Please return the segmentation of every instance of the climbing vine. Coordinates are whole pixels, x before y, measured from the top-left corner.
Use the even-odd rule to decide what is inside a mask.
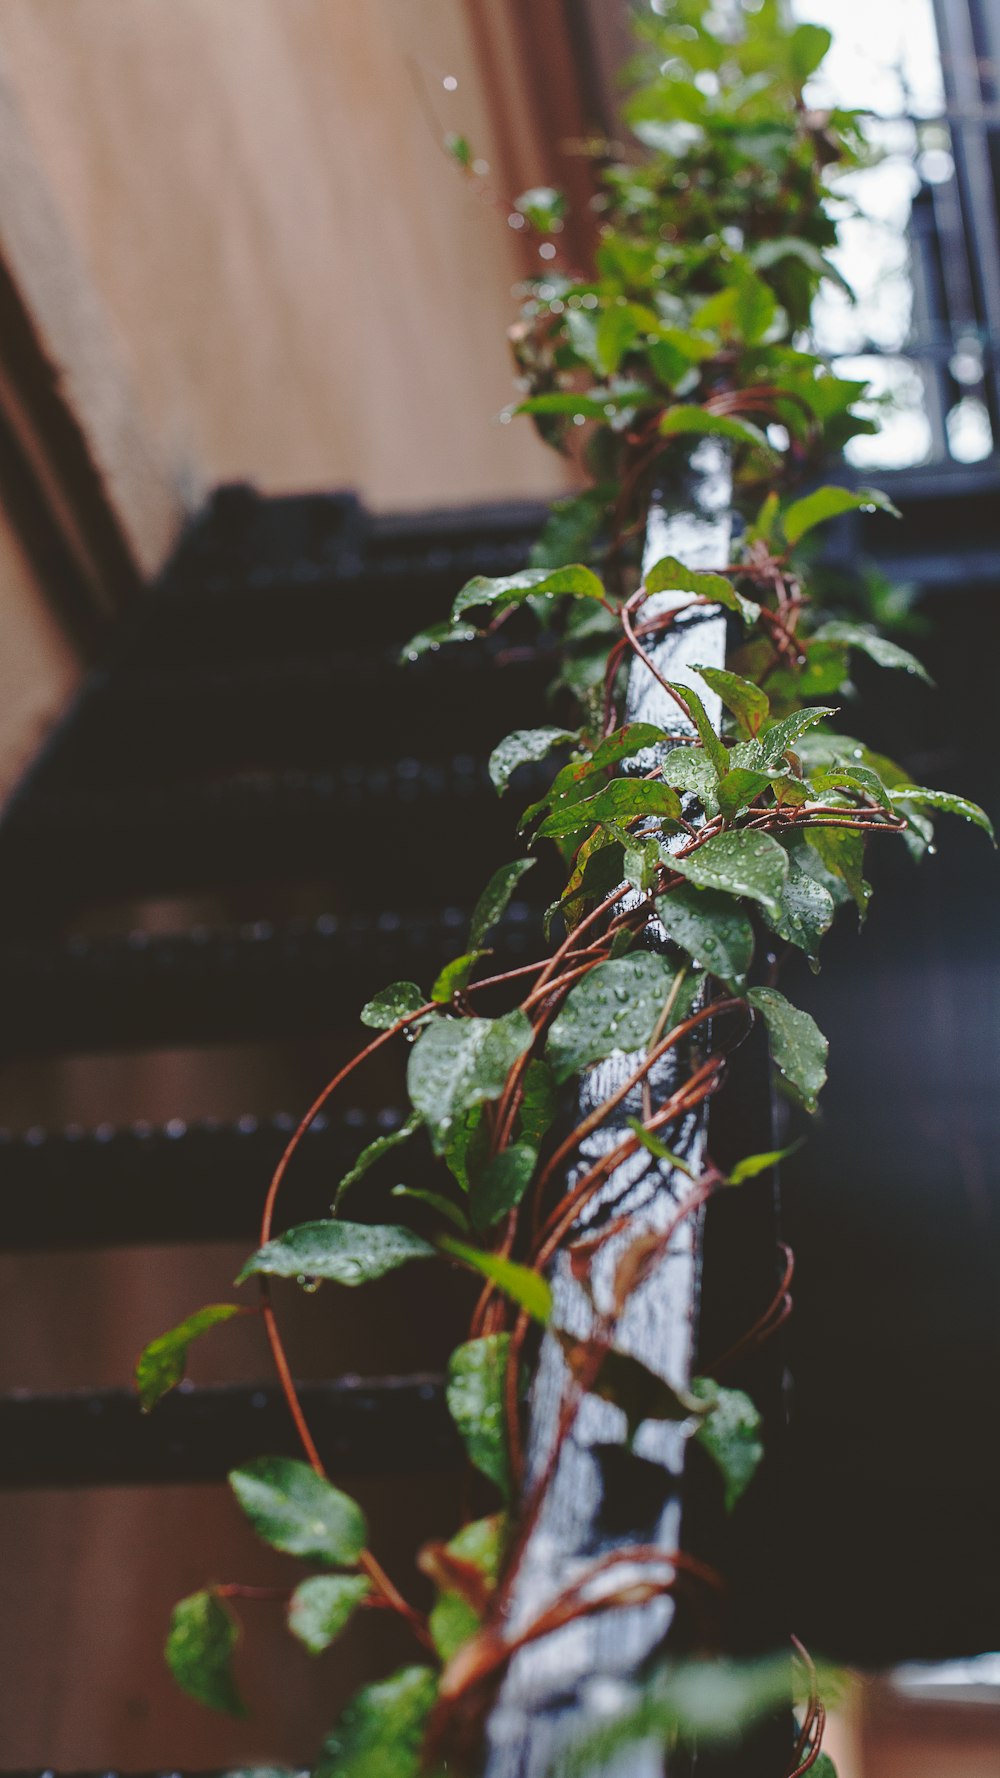
[[[360,1012],[372,1036],[307,1111],[266,1191],[258,1245],[236,1282],[255,1283],[275,1366],[301,1441],[303,1458],[264,1456],[231,1474],[234,1498],[261,1537],[311,1570],[287,1598],[288,1629],[314,1655],[329,1647],[354,1613],[378,1606],[399,1615],[413,1635],[415,1663],[361,1690],[332,1731],[316,1770],[326,1778],[476,1771],[482,1716],[514,1653],[575,1619],[681,1590],[711,1595],[719,1579],[692,1555],[629,1543],[602,1557],[515,1633],[508,1623],[513,1586],[560,1449],[588,1392],[620,1407],[630,1439],[646,1420],[672,1421],[719,1469],[726,1508],[736,1507],[762,1459],[761,1418],[750,1398],[723,1378],[663,1376],[617,1343],[623,1309],[703,1204],[771,1167],[780,1156],[756,1153],[723,1171],[707,1153],[695,1166],[674,1148],[680,1121],[720,1092],[731,1053],[760,1021],[782,1090],[810,1114],[825,1080],[827,1044],[811,1017],[778,990],[782,959],[798,950],[816,967],[822,939],[841,909],[867,912],[866,845],[899,838],[919,860],[943,811],[991,829],[983,811],[958,796],[913,784],[899,765],[838,729],[853,653],[926,680],[922,663],[875,627],[814,563],[815,528],[852,509],[894,509],[879,491],[822,484],[822,466],[852,435],[875,428],[865,385],[837,375],[810,346],[809,313],[836,244],[837,174],[864,161],[864,131],[856,113],[812,110],[804,93],[830,42],[817,25],[785,26],[777,0],[706,9],[700,0],[664,0],[640,23],[641,53],[626,114],[637,146],[591,145],[598,191],[594,267],[584,276],[561,264],[563,198],[547,188],[523,194],[510,213],[545,250],[511,335],[520,388],[515,408],[586,474],[586,490],[559,504],[523,572],[466,584],[445,621],[415,637],[404,652],[411,669],[432,674],[439,651],[489,640],[527,646],[532,628],[557,665],[548,724],[498,739],[488,770],[501,799],[529,779],[538,793],[520,818],[521,856],[494,873],[473,912],[465,948],[431,983],[394,982]],[[469,1330],[448,1363],[447,1405],[494,1508],[419,1556],[437,1600],[425,1613],[371,1551],[361,1508],[329,1481],[290,1374],[269,1288],[273,1277],[351,1288],[412,1264],[463,1268],[479,1282]],[[692,1661],[675,1660],[573,1757],[581,1775],[633,1736],[704,1744],[790,1701],[788,1660],[742,1663]],[[307,1127],[358,1068],[389,1045],[407,1053],[408,1119],[369,1145],[337,1187],[329,1218],[281,1229],[281,1185]],[[564,1250],[583,1289],[616,1223],[582,1235],[579,1218],[623,1162],[634,1159],[684,1180],[673,1221],[623,1248],[586,1340],[556,1324],[548,1274]],[[732,476],[736,517],[729,557],[708,567],[642,555],[651,503],[680,485],[707,446]],[[274,1590],[232,1583],[181,1600],[168,1633],[167,1658],[179,1685],[206,1705],[243,1712],[231,1669],[239,1606]],[[545,914],[546,952],[536,961],[497,971],[490,942],[539,847],[557,856],[563,885]],[[526,1365],[541,1328],[559,1340],[566,1363],[558,1433],[548,1465],[525,1487],[522,1442]],[[242,1311],[235,1302],[210,1305],[146,1347],[135,1379],[145,1411],[182,1378],[190,1342]],[[665,679],[655,653],[683,611],[727,614],[729,661]],[[787,1773],[820,1772],[823,1709],[814,1668],[796,1651],[800,1731]],[[409,1163],[393,1224],[364,1221],[366,1176],[391,1154]],[[625,717],[625,681],[639,661],[677,712],[672,728]],[[612,1098],[581,1112],[577,1084],[612,1053],[629,1058]],[[597,1158],[580,1146],[626,1100],[641,1107]],[[744,1346],[767,1340],[788,1310],[789,1271]],[[667,1098],[642,1090],[666,1055],[682,1059]],[[469,178],[477,177],[469,144],[456,137],[450,150]],[[654,915],[667,940],[649,943]]]

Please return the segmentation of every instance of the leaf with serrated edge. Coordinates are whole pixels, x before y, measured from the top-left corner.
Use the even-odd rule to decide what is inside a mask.
[[[783,1078],[807,1111],[815,1111],[818,1093],[826,1080],[827,1041],[809,1013],[793,1006],[777,991],[771,988],[760,987],[750,989],[747,998],[754,1009],[763,1017],[768,1030],[773,1060]]]
[[[314,1471],[308,1463],[287,1456],[260,1457],[231,1471],[228,1478],[235,1497],[257,1534],[274,1548],[303,1559],[332,1566],[354,1567],[366,1546],[367,1530],[364,1515],[356,1502]]]
[[[246,1311],[239,1304],[210,1304],[197,1311],[170,1330],[148,1343],[136,1363],[134,1377],[142,1412],[147,1414],[159,1400],[184,1377],[189,1347],[192,1341],[212,1328]]]
[[[288,1608],[288,1628],[312,1655],[318,1654],[327,1648],[346,1626],[354,1611],[371,1591],[371,1584],[367,1577],[360,1575],[317,1575],[304,1580],[293,1592]]]

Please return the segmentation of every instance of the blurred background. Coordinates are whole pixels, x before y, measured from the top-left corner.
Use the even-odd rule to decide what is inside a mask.
[[[172,1602],[210,1580],[285,1581],[290,1568],[238,1523],[221,1480],[228,1464],[286,1436],[258,1328],[236,1323],[194,1356],[194,1385],[142,1427],[126,1389],[145,1340],[228,1288],[253,1235],[265,1182],[294,1119],[355,1042],[357,1007],[387,979],[426,975],[456,939],[481,880],[515,843],[483,780],[488,748],[520,719],[536,720],[544,670],[529,658],[498,670],[487,654],[396,676],[397,648],[473,574],[516,570],[572,471],[521,423],[500,423],[512,387],[504,332],[540,252],[511,202],[527,186],[559,185],[572,204],[555,263],[585,262],[597,223],[584,140],[616,133],[617,75],[630,41],[623,0],[27,0],[0,9],[0,1187],[1,1767],[148,1770],[308,1760],[342,1699],[375,1664],[404,1658],[386,1627],[363,1618],[317,1666],[260,1606],[238,1661],[256,1713],[245,1725],[218,1721],[172,1689],[159,1657]],[[787,1589],[798,1634],[865,1673],[833,1730],[842,1778],[973,1778],[1000,1770],[997,1264],[1000,1259],[1000,965],[996,876],[984,848],[955,828],[917,876],[904,860],[879,861],[876,906],[863,936],[840,934],[823,977],[795,985],[832,1039],[831,1081],[819,1136],[788,1169],[785,1215],[799,1261],[791,1358],[797,1393],[787,1479]],[[864,738],[901,754],[916,779],[966,791],[1000,815],[994,747],[1000,566],[1000,12],[987,0],[796,0],[795,12],[831,27],[835,44],[813,100],[864,107],[881,160],[845,189],[842,268],[860,299],[824,298],[816,329],[837,362],[891,398],[879,436],[858,440],[845,474],[888,488],[905,522],[848,517],[830,531],[829,568],[866,566],[878,607],[929,662],[941,694],[886,684]],[[466,1299],[445,1285],[433,1318],[408,1273],[358,1300],[281,1300],[303,1378],[438,1371]],[[408,1393],[408,1475],[386,1474],[377,1393],[343,1467],[394,1570],[406,1573],[414,1542],[448,1529],[461,1484],[429,1388]],[[289,1214],[320,1211],[348,1157],[397,1117],[399,1078],[376,1069],[307,1144]],[[537,909],[516,907],[499,943],[514,959],[529,944]],[[450,132],[468,138],[476,170],[466,178],[441,145]],[[468,857],[448,853],[457,814]]]

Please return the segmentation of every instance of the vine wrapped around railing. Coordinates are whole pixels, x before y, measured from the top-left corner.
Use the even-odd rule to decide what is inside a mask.
[[[332,1732],[317,1769],[326,1778],[399,1778],[482,1770],[485,1715],[514,1657],[574,1623],[681,1594],[707,1624],[720,1579],[699,1559],[659,1544],[621,1543],[588,1564],[527,1619],[510,1606],[564,1446],[588,1398],[612,1404],[630,1443],[653,1422],[695,1441],[720,1472],[727,1509],[745,1494],[762,1456],[759,1413],[748,1396],[718,1378],[678,1376],[621,1337],[628,1306],[713,1195],[734,1190],[781,1157],[754,1153],[724,1172],[703,1142],[687,1149],[677,1134],[723,1087],[729,1055],[761,1021],[782,1089],[810,1113],[826,1077],[826,1043],[811,1017],[777,988],[782,961],[797,951],[812,962],[839,909],[867,910],[866,842],[897,835],[919,859],[940,810],[990,828],[985,814],[962,797],[912,784],[903,768],[835,727],[854,652],[926,680],[923,665],[871,623],[872,591],[810,570],[811,534],[825,519],[891,504],[875,490],[822,485],[796,497],[789,485],[873,420],[856,412],[866,387],[837,376],[807,348],[810,305],[836,241],[834,174],[864,156],[859,117],[811,111],[802,93],[830,41],[818,26],[784,27],[776,0],[708,14],[698,0],[664,0],[641,29],[652,54],[627,114],[644,154],[626,163],[599,144],[601,225],[592,276],[559,270],[560,197],[528,192],[513,211],[557,250],[529,289],[513,341],[526,411],[552,443],[578,456],[593,484],[556,510],[528,568],[499,580],[475,579],[460,591],[448,620],[409,643],[407,661],[502,632],[518,648],[534,623],[559,645],[552,725],[508,734],[493,750],[489,775],[503,797],[522,766],[552,761],[550,787],[521,817],[522,848],[554,847],[564,880],[544,919],[549,950],[535,962],[490,974],[490,939],[534,859],[523,855],[494,873],[472,915],[466,948],[431,984],[393,983],[361,1012],[374,1036],[326,1087],[295,1133],[267,1191],[258,1246],[236,1281],[258,1280],[260,1310],[305,1459],[263,1457],[232,1474],[236,1499],[264,1540],[317,1569],[287,1596],[289,1628],[312,1653],[328,1648],[356,1610],[388,1608],[411,1628],[419,1661],[361,1691]],[[421,1552],[419,1568],[437,1591],[429,1614],[413,1605],[369,1548],[361,1509],[329,1482],[296,1395],[269,1292],[272,1277],[355,1287],[408,1264],[460,1266],[479,1282],[467,1336],[449,1361],[448,1406],[496,1509]],[[560,1757],[559,1771],[598,1772],[626,1746],[721,1740],[791,1700],[787,1657],[751,1663],[674,1659]],[[337,1188],[330,1218],[275,1232],[282,1180],[310,1123],[355,1070],[387,1045],[406,1050],[410,1117],[370,1144]],[[725,558],[708,564],[640,551],[650,508],[713,439],[733,468],[732,539]],[[274,1590],[223,1584],[181,1601],[168,1634],[167,1657],[181,1686],[208,1705],[242,1712],[230,1665],[239,1630],[232,1606]],[[586,1229],[586,1210],[626,1163],[632,1179],[658,1167],[683,1182],[673,1214],[632,1239],[627,1213]],[[524,1374],[541,1329],[562,1359],[554,1436],[524,1485]],[[242,1309],[213,1304],[147,1346],[136,1375],[144,1409],[182,1378],[190,1341]],[[696,613],[725,614],[732,642],[725,667],[690,655],[684,673],[665,677],[661,643]],[[416,1157],[393,1224],[351,1219],[370,1169],[394,1153]],[[820,1771],[823,1710],[815,1669],[799,1649],[800,1727],[787,1772]],[[554,1315],[550,1269],[560,1251],[593,1311],[585,1336]],[[629,665],[638,662],[677,721],[648,721],[625,705]],[[790,1259],[775,1299],[739,1344],[742,1352],[768,1339],[789,1313]],[[608,1095],[581,1108],[578,1087],[609,1057],[628,1058]],[[616,1133],[595,1152],[597,1129]]]

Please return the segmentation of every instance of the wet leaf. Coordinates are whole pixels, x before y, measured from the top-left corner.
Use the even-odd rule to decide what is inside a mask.
[[[418,1113],[413,1113],[402,1125],[375,1138],[362,1150],[354,1164],[339,1182],[331,1207],[333,1214],[337,1213],[344,1196],[378,1161],[410,1139],[423,1124]]]
[[[363,1008],[360,1017],[363,1024],[376,1029],[389,1029],[399,1021],[419,1011],[426,1003],[426,997],[417,984],[401,980],[378,992]]]
[[[795,746],[802,734],[817,723],[837,714],[832,707],[815,706],[795,712],[761,731],[755,739],[739,743],[729,753],[730,766],[734,769],[738,767],[756,771],[768,770],[778,765],[786,753]]]
[[[239,1637],[239,1626],[231,1611],[213,1590],[204,1590],[182,1599],[174,1608],[164,1651],[169,1670],[181,1689],[202,1704],[237,1717],[247,1715],[246,1707],[236,1687],[231,1668],[232,1656]]]
[[[489,949],[473,949],[447,963],[437,975],[432,988],[431,997],[437,1004],[446,1005],[451,1001],[454,995],[462,993],[468,986],[476,967],[482,959],[492,954]]]
[[[246,1311],[237,1304],[210,1304],[197,1311],[170,1330],[147,1343],[136,1364],[134,1378],[142,1413],[148,1413],[159,1400],[185,1376],[189,1346],[192,1341],[213,1327]]]
[[[647,591],[652,594],[663,592],[688,592],[738,612],[747,624],[752,624],[760,616],[760,606],[756,602],[741,595],[726,577],[717,573],[689,569],[672,556],[662,558],[645,573],[644,581]]]
[[[755,738],[768,717],[770,708],[768,696],[762,688],[737,674],[709,666],[697,665],[694,669],[720,698],[723,704],[736,718],[740,732],[746,738]]]
[[[325,1743],[323,1752],[313,1778],[420,1778],[421,1752],[426,1724],[437,1695],[437,1678],[431,1667],[411,1666],[400,1670],[387,1679],[363,1688],[346,1708]]]
[[[970,800],[946,791],[904,784],[893,790],[892,795],[893,804],[902,804],[902,811],[905,815],[910,807],[925,808],[957,815],[979,827],[995,842],[993,825],[983,809]]]
[[[808,845],[817,853],[830,874],[840,878],[857,906],[860,918],[864,919],[872,889],[863,876],[864,850],[864,835],[855,829],[813,825],[804,829]]]
[[[431,626],[413,637],[405,646],[400,655],[400,663],[406,665],[414,662],[426,654],[436,653],[447,644],[476,640],[481,633],[474,625],[443,622]]]
[[[274,1548],[302,1559],[334,1566],[354,1567],[366,1545],[367,1529],[364,1516],[357,1504],[304,1462],[287,1456],[261,1457],[231,1471],[228,1478],[235,1497],[257,1534]]]
[[[261,1247],[245,1264],[235,1282],[242,1283],[255,1273],[303,1280],[322,1279],[349,1286],[366,1284],[411,1261],[434,1258],[435,1249],[410,1230],[402,1226],[361,1224],[338,1220],[322,1220],[299,1225]]]
[[[747,998],[755,1010],[763,1017],[768,1030],[773,1060],[784,1080],[807,1111],[815,1111],[818,1094],[826,1079],[827,1041],[809,1014],[793,1006],[774,988],[757,987],[750,989]]]
[[[657,899],[657,910],[668,937],[686,951],[695,963],[735,992],[743,991],[753,951],[753,929],[745,913],[728,895],[682,886]]]
[[[458,1259],[496,1284],[498,1288],[520,1306],[533,1319],[544,1326],[551,1316],[552,1300],[549,1285],[541,1275],[527,1267],[509,1260],[500,1255],[478,1249],[447,1235],[438,1240],[441,1250]]]
[[[504,1332],[472,1339],[455,1349],[449,1360],[446,1387],[448,1407],[472,1464],[499,1488],[505,1499],[510,1493],[510,1473],[504,1400],[505,1378],[511,1338]]]
[[[676,981],[677,969],[665,958],[644,951],[595,966],[572,988],[550,1028],[545,1054],[559,1083],[618,1050],[628,1053],[643,1048],[648,1042]]]
[[[488,766],[490,778],[499,796],[504,794],[515,771],[524,764],[536,762],[546,757],[557,747],[577,744],[579,737],[562,728],[542,728],[518,730],[505,737],[492,752]]]
[[[533,1058],[525,1072],[519,1118],[519,1140],[529,1143],[537,1149],[555,1117],[558,1107],[558,1098],[555,1080],[548,1063]]]
[[[676,792],[658,780],[619,778],[611,781],[592,796],[563,808],[556,808],[538,828],[536,838],[555,838],[604,823],[622,824],[643,817],[669,821],[676,825],[681,818],[681,805]]]
[[[535,1036],[529,1018],[519,1009],[494,1020],[471,1018],[462,1020],[437,1018],[422,1034],[410,1052],[407,1081],[410,1100],[426,1122],[436,1154],[443,1154],[457,1121],[477,1104],[497,1099],[504,1090],[509,1072],[531,1045]]]
[[[478,1234],[483,1235],[520,1203],[532,1180],[537,1162],[537,1151],[527,1143],[516,1143],[498,1154],[486,1167],[481,1177],[471,1188],[470,1209],[473,1226]]]
[[[878,509],[900,518],[899,511],[885,494],[873,489],[850,489],[832,485],[822,487],[785,508],[782,517],[784,533],[789,545],[793,546],[815,526],[850,511],[859,510],[872,511]]]
[[[719,1387],[711,1378],[692,1379],[691,1392],[695,1397],[711,1406],[711,1412],[702,1421],[694,1437],[722,1473],[724,1484],[724,1499],[726,1510],[731,1511],[749,1486],[764,1456],[761,1416],[750,1397],[740,1390]]]
[[[781,846],[767,834],[746,829],[725,831],[713,836],[686,857],[671,856],[665,860],[671,870],[675,870],[700,889],[712,889],[755,900],[777,917],[781,914],[781,893],[788,875],[788,859]]]
[[[829,622],[815,632],[815,640],[834,642],[858,650],[866,655],[878,665],[884,668],[900,670],[921,680],[929,686],[935,685],[933,679],[921,661],[911,653],[877,632],[861,625],[842,622]]]
[[[714,815],[718,809],[718,776],[711,761],[703,749],[690,745],[682,744],[671,748],[665,755],[661,769],[661,779],[676,789],[695,796],[708,817]]]
[[[764,792],[771,788],[773,773],[751,771],[741,767],[735,767],[720,781],[718,789],[718,800],[720,811],[727,820],[734,820],[738,814],[750,808]]]
[[[295,1590],[289,1604],[288,1627],[312,1654],[319,1654],[329,1646],[345,1627],[355,1610],[370,1592],[371,1584],[367,1577],[360,1575],[317,1575],[303,1581]]]
[[[794,862],[790,865],[789,877],[779,893],[780,912],[776,915],[766,910],[765,915],[766,922],[777,935],[801,950],[810,958],[817,957],[820,940],[832,923],[836,911],[833,898],[825,887],[796,866]]]
[[[458,1205],[439,1193],[398,1183],[392,1190],[392,1196],[408,1199],[422,1203],[435,1211],[463,1233],[469,1233],[468,1220]]]
[[[604,601],[604,587],[593,571],[580,563],[552,570],[540,569],[525,569],[514,575],[497,578],[478,576],[467,582],[455,599],[452,610],[453,623],[469,610],[522,603],[530,596],[572,596]]]
[[[469,944],[470,950],[474,951],[501,918],[525,873],[534,867],[535,859],[519,859],[498,869],[494,872],[476,904],[470,924]]]
[[[723,778],[729,770],[730,764],[729,752],[719,737],[709,718],[699,695],[690,685],[678,683],[672,687],[684,700],[690,711],[694,724],[707,756],[710,760],[718,778]]]

